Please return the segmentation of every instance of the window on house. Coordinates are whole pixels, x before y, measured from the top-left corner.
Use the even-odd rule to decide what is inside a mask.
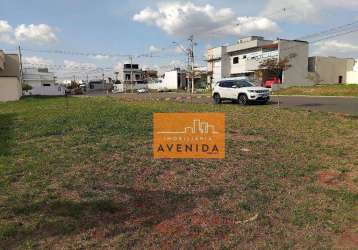
[[[46,87],[50,87],[52,85],[47,83],[46,84],[42,84],[42,86]]]
[[[246,59],[248,57],[245,55],[244,54],[243,59]]]
[[[233,60],[233,64],[238,64],[239,62],[239,57],[234,57]]]
[[[138,74],[135,75],[136,79],[136,80],[140,80],[140,75]]]
[[[131,80],[131,78],[130,74],[125,74],[125,80]]]

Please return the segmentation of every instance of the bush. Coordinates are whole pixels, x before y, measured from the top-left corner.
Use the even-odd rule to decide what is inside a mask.
[[[28,84],[23,83],[22,86],[22,91],[28,91],[32,90],[32,86]]]

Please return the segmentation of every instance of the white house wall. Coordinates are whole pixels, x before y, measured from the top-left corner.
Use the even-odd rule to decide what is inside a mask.
[[[354,72],[358,72],[358,60],[355,60],[354,63],[353,70]]]
[[[351,72],[347,72],[347,83],[350,84],[358,84],[358,71],[349,71]]]
[[[238,74],[250,72],[255,72],[253,71],[259,70],[261,63],[268,59],[273,59],[278,58],[278,54],[279,55],[277,50],[268,52],[262,52],[261,50],[259,51],[252,52],[248,53],[244,53],[239,55],[234,55],[230,56],[230,64],[231,69],[230,73],[233,74]],[[239,59],[239,63],[235,64],[234,63],[234,58],[235,58],[238,57]]]
[[[178,72],[176,71],[172,71],[170,72],[166,72],[163,81],[163,86],[165,89],[172,90],[177,90],[178,86]]]
[[[65,88],[55,83],[55,77],[54,73],[48,72],[41,72],[36,68],[27,68],[29,69],[24,69],[23,78],[23,82],[29,85],[33,88],[30,90],[25,92],[25,95],[29,95],[50,96],[61,96],[65,95]],[[49,86],[44,86],[46,85],[51,85]]]
[[[43,96],[64,96],[65,94],[65,89],[64,87],[59,85],[60,84],[53,84],[53,83],[49,86],[43,86],[41,82],[35,82],[27,81],[26,83],[30,85],[33,88],[30,90],[25,92],[25,95],[30,96],[28,95]]]
[[[222,75],[222,62],[220,61],[214,61],[213,64],[213,83],[217,82],[218,81],[223,78]]]

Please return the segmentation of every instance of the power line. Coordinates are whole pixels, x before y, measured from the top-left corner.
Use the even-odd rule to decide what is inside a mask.
[[[358,21],[357,21],[343,25],[330,28],[326,30],[314,33],[298,38],[298,40],[306,40],[310,38],[312,38],[311,39],[318,36],[323,36],[328,35],[333,32],[340,32],[355,25],[358,25]]]
[[[357,28],[352,30],[340,32],[340,33],[333,35],[320,39],[316,40],[310,43],[317,43],[321,41],[326,40],[337,37],[342,36],[353,33],[358,32],[358,26]]]

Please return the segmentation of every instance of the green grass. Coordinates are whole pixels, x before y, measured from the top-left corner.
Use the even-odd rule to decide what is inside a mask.
[[[113,248],[121,249],[132,248],[141,249],[210,247],[218,249],[276,249],[299,248],[323,249],[333,247],[336,239],[345,231],[357,224],[357,176],[351,176],[352,181],[344,180],[338,185],[322,185],[317,180],[317,173],[321,171],[334,170],[344,175],[357,173],[358,120],[331,114],[283,109],[267,106],[242,107],[235,105],[188,104],[171,102],[128,102],[110,98],[67,98],[30,98],[17,102],[0,104],[0,249],[65,248]],[[225,160],[155,160],[151,158],[152,122],[152,112],[205,112],[226,112],[227,122],[227,156]],[[258,219],[245,223],[241,223],[256,215]]]
[[[319,96],[349,96],[358,97],[358,84],[352,84],[350,85],[320,85],[309,87],[291,87],[286,89],[282,89],[276,92],[275,93],[275,94],[286,95],[298,95]]]

